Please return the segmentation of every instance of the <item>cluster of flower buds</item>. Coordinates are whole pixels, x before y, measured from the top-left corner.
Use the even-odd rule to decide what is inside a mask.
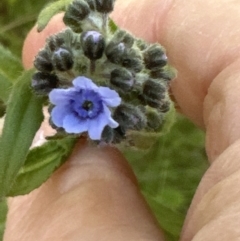
[[[51,122],[56,129],[71,134],[77,134],[81,135],[87,133],[90,139],[108,143],[119,143],[128,139],[132,132],[158,133],[161,129],[165,114],[170,108],[171,103],[168,94],[169,82],[174,77],[174,73],[169,66],[164,48],[159,44],[149,44],[120,29],[116,29],[114,24],[108,15],[113,9],[114,0],[74,0],[66,10],[63,20],[67,27],[64,31],[49,37],[44,48],[38,54],[35,59],[34,64],[37,71],[33,76],[32,87],[37,94],[49,96],[50,102]]]

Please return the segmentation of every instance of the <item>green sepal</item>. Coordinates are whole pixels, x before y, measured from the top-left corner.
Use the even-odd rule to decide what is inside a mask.
[[[14,196],[27,194],[37,188],[49,178],[54,171],[66,161],[74,146],[76,142],[76,138],[66,137],[60,140],[52,140],[47,142],[43,145],[35,148],[30,151],[27,157],[24,166],[20,170],[15,181],[13,186],[7,196]]]
[[[0,241],[3,241],[3,237],[5,229],[5,227],[7,216],[8,208],[6,199],[5,198],[1,200],[0,201]]]
[[[37,20],[37,28],[38,32],[41,32],[47,25],[53,16],[63,11],[66,11],[66,9],[68,6],[73,0],[61,0],[50,3],[46,6],[40,13]]]
[[[2,133],[0,140],[0,198],[5,196],[9,191],[14,180],[19,170],[23,165],[25,161],[28,151],[32,143],[32,141],[43,120],[42,107],[44,99],[36,96],[32,93],[30,84],[32,75],[34,72],[34,70],[30,70],[23,73],[16,82],[16,83],[13,87],[6,111],[6,116]]]
[[[110,17],[109,20],[108,24],[110,32],[113,34],[118,30],[118,27],[115,23]]]

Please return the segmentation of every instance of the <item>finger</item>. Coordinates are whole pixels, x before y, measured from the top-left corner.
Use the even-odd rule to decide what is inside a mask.
[[[10,200],[10,208],[4,240],[8,241],[17,240],[22,241],[43,240],[90,240],[88,241],[101,240],[163,240],[162,235],[137,186],[135,178],[128,164],[117,150],[108,147],[104,148],[94,148],[80,143],[75,149],[69,161],[62,167],[42,186],[28,195],[21,197],[14,198]]]
[[[239,81],[239,45],[240,35],[235,26],[239,19],[240,8],[237,3],[223,0],[219,1],[176,1],[158,1],[158,4],[162,4],[168,11],[163,18],[156,19],[156,24],[149,25],[144,15],[151,12],[154,18],[157,8],[157,1],[153,1],[155,5],[151,5],[148,1],[139,3],[132,1],[128,6],[129,11],[135,6],[131,14],[127,14],[126,5],[118,5],[125,14],[122,22],[120,11],[115,13],[117,21],[132,30],[136,29],[136,34],[147,33],[150,40],[155,38],[150,34],[152,26],[158,33],[157,39],[167,48],[170,61],[178,70],[178,76],[172,85],[172,90],[177,101],[183,112],[199,125],[206,125],[207,133],[207,149],[210,160],[214,162],[205,175],[195,196],[185,223],[181,240],[187,241],[192,240],[235,240],[239,240],[239,219],[240,215],[238,183],[240,169],[239,162],[240,155],[239,146],[239,125],[240,121],[238,107],[240,103],[238,91]],[[134,26],[139,24],[138,29]],[[152,6],[156,9],[154,12]],[[135,11],[138,14],[136,18]]]
[[[178,75],[176,79],[172,84],[172,91],[177,102],[183,113],[200,126],[204,126],[203,113],[204,108],[203,103],[209,87],[215,77],[224,69],[238,58],[240,47],[240,34],[234,28],[239,21],[240,15],[239,5],[235,1],[230,2],[225,0],[216,1],[212,0],[203,3],[202,0],[191,1],[185,0],[164,0],[160,1],[156,0],[151,0],[147,1],[143,0],[124,0],[116,2],[116,10],[113,16],[116,22],[121,26],[128,29],[135,34],[152,42],[158,41],[166,48],[170,63],[178,70]]]
[[[239,239],[240,233],[239,227],[240,217],[240,197],[239,193],[240,163],[239,161],[240,157],[240,139],[224,151],[210,167],[204,176],[195,195],[188,213],[184,226],[181,239],[183,241],[188,241],[192,240],[197,241],[203,240],[206,241],[219,240],[227,241],[229,240],[234,241]]]

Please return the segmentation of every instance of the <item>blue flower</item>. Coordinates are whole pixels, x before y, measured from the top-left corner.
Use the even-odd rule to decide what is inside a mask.
[[[51,103],[55,105],[51,112],[51,119],[54,124],[58,127],[62,127],[68,133],[73,133],[77,134],[85,132],[88,132],[89,136],[92,140],[100,140],[103,129],[107,125],[113,128],[118,127],[118,123],[112,119],[111,112],[108,107],[115,107],[120,105],[121,99],[116,91],[112,90],[107,87],[99,87],[92,82],[92,80],[87,78],[83,76],[80,76],[73,80],[73,87],[66,89],[55,89],[50,92],[49,97]]]

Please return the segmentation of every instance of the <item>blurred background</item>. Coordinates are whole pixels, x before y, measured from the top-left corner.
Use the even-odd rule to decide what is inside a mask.
[[[183,116],[177,115],[174,123],[169,132],[161,137],[148,152],[131,149],[124,150],[124,152],[138,178],[143,194],[148,202],[165,232],[168,240],[173,241],[178,240],[182,225],[188,208],[197,186],[208,165],[204,147],[204,133]],[[43,6],[50,2],[49,0],[43,0],[39,1],[33,0],[0,0],[0,46],[11,51],[20,61],[21,57],[21,50],[24,39],[30,29],[35,23],[39,12]],[[0,117],[4,114],[5,107],[0,99]]]

